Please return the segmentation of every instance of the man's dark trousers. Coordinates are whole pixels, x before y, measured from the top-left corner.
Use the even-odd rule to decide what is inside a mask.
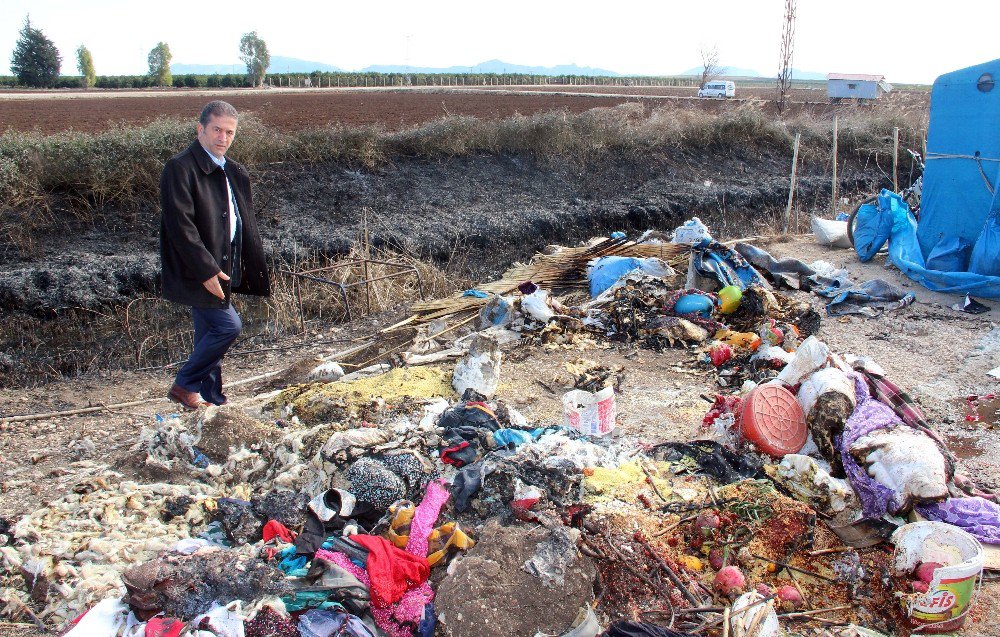
[[[205,401],[215,404],[222,404],[226,400],[222,392],[221,363],[228,349],[238,336],[242,328],[241,318],[230,304],[225,309],[192,307],[192,315],[194,326],[194,348],[189,358],[176,376],[176,384],[189,392],[199,392]]]

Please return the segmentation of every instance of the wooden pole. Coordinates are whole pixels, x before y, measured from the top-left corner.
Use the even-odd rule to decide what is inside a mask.
[[[898,158],[899,136],[899,128],[894,126],[893,133],[893,192],[899,192],[898,183]]]
[[[837,213],[838,185],[838,128],[839,122],[838,117],[836,114],[833,121],[832,160],[832,192],[831,209],[832,217],[836,217]]]
[[[789,221],[794,199],[794,194],[796,186],[797,162],[800,140],[800,133],[796,133],[794,141],[793,152],[793,158],[790,177],[790,186],[788,199],[783,222],[783,233],[787,235],[789,227]]]

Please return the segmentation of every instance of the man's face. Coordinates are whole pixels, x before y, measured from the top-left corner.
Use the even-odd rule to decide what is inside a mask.
[[[197,127],[198,139],[202,146],[210,153],[219,159],[223,158],[234,139],[238,123],[236,118],[210,115],[208,123],[203,125],[199,122]]]

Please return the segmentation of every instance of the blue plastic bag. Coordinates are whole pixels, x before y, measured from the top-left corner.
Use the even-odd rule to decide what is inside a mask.
[[[853,233],[855,250],[862,262],[868,262],[881,250],[888,240],[892,232],[893,217],[892,212],[898,210],[908,210],[908,206],[896,193],[883,189],[878,196],[876,204],[865,204],[860,207],[856,219]]]

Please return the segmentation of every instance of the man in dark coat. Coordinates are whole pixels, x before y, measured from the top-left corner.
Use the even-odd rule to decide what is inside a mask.
[[[212,404],[226,404],[226,398],[222,393],[221,365],[224,355],[241,331],[242,322],[231,304],[232,292],[261,296],[270,295],[270,283],[253,207],[249,174],[245,167],[224,157],[236,134],[238,114],[234,107],[224,101],[212,101],[204,107],[197,125],[197,141],[165,163],[161,178],[161,254],[163,298],[191,307],[194,326],[194,346],[190,357],[178,373],[167,397],[190,409]]]

